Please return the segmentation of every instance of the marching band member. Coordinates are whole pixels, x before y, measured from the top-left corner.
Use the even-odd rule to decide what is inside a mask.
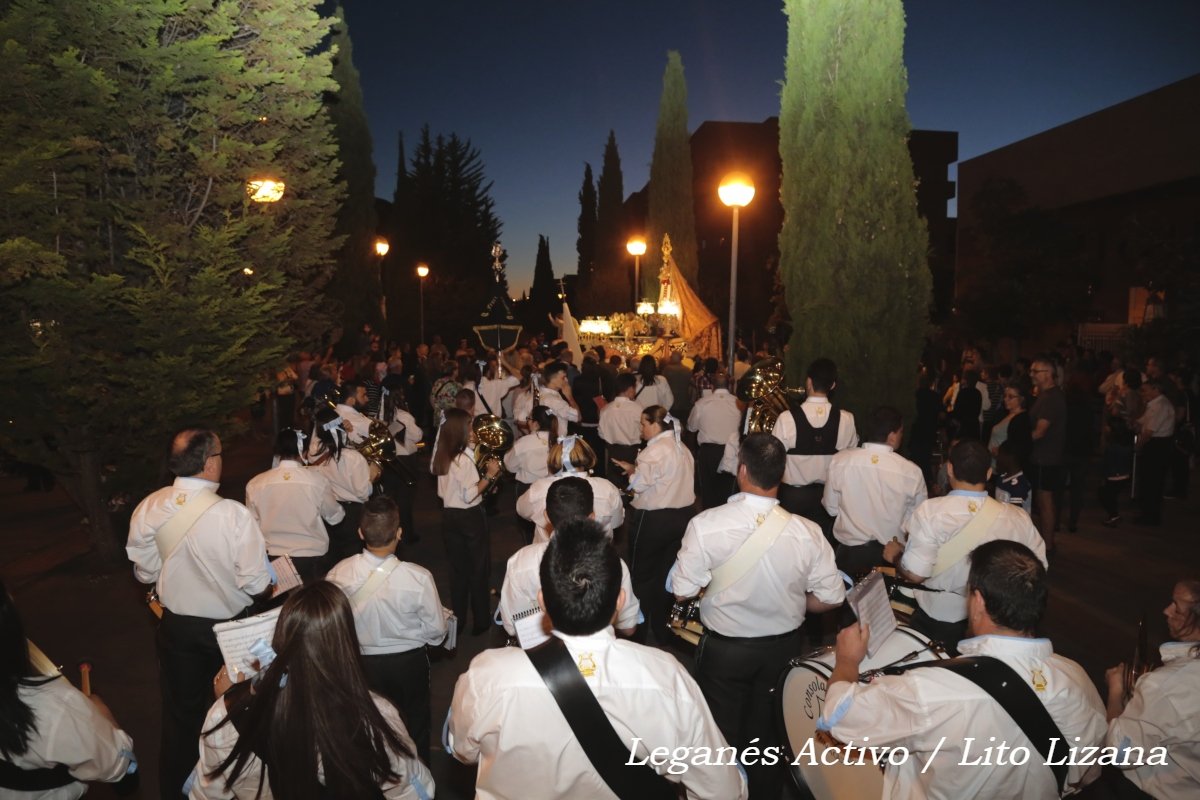
[[[473,460],[475,440],[470,414],[462,409],[448,409],[430,469],[438,478],[438,494],[443,503],[443,536],[451,571],[451,590],[452,608],[458,620],[459,629],[465,628],[468,606],[473,614],[472,635],[478,635],[487,631],[491,622],[489,586],[490,547],[487,519],[482,503],[483,495],[497,480],[501,466],[497,460],[489,460],[482,478]]]
[[[429,764],[431,720],[430,693],[430,665],[426,647],[439,645],[447,637],[446,621],[433,577],[426,568],[396,558],[396,550],[402,536],[397,505],[387,496],[371,498],[364,508],[359,533],[365,545],[365,551],[340,562],[329,571],[327,579],[344,590],[351,603],[367,681],[372,690],[389,699],[405,719],[421,759]]]
[[[369,402],[368,392],[363,383],[357,380],[343,382],[340,388],[340,401],[336,406],[337,414],[348,423],[349,440],[354,443],[358,443],[362,441],[368,436],[370,427],[370,418],[363,413],[367,407]]]
[[[658,372],[656,359],[652,356],[646,355],[640,361],[637,370],[636,385],[634,400],[641,408],[645,409],[651,406],[658,405],[669,410],[674,404],[674,396],[666,377]]]
[[[725,504],[701,513],[690,521],[670,577],[671,589],[681,602],[708,588],[700,603],[700,618],[707,631],[698,648],[695,675],[719,727],[730,744],[742,750],[755,740],[758,747],[782,746],[774,719],[773,696],[779,677],[789,660],[799,655],[804,643],[800,630],[807,613],[821,613],[839,607],[845,600],[845,588],[835,566],[833,552],[816,523],[778,509],[777,491],[787,463],[783,445],[769,433],[748,434],[740,446],[737,480],[740,491]],[[750,765],[746,767],[753,798],[778,798],[783,788],[785,766]],[[745,548],[750,547],[754,558],[740,567],[735,558]],[[741,574],[721,573],[732,568]]]
[[[1200,580],[1182,580],[1175,585],[1171,602],[1164,610],[1171,641],[1163,644],[1160,649],[1163,666],[1141,677],[1133,687],[1132,696],[1126,704],[1125,664],[1107,670],[1107,714],[1109,721],[1106,745],[1124,750],[1131,747],[1143,748],[1147,754],[1154,747],[1165,747],[1166,765],[1120,766],[1120,774],[1148,797],[1171,800],[1200,797]]]
[[[518,437],[528,434],[528,420],[534,406],[538,405],[537,399],[538,389],[535,383],[537,377],[534,373],[535,368],[529,364],[525,364],[521,370],[521,382],[505,398],[503,402],[509,405]]]
[[[536,524],[533,542],[548,542],[550,526],[546,514],[546,498],[550,487],[557,481],[567,477],[577,477],[585,479],[593,487],[595,519],[611,535],[624,521],[624,506],[621,494],[612,483],[603,478],[590,475],[596,464],[596,457],[591,448],[582,437],[571,435],[558,442],[549,450],[548,463],[549,476],[535,481],[523,495],[518,498],[516,510],[520,517]]]
[[[917,507],[927,499],[926,482],[920,467],[895,451],[903,440],[903,422],[899,410],[883,405],[871,413],[866,431],[867,441],[860,447],[840,451],[831,459],[823,497],[823,507],[834,519],[833,534],[838,543],[836,551],[838,567],[852,576],[867,572],[881,564],[884,546],[893,539],[904,540],[903,532]]]
[[[731,494],[731,484],[717,472],[729,438],[737,435],[742,413],[738,406],[737,399],[728,390],[728,373],[720,368],[712,376],[713,391],[697,399],[688,418],[688,429],[697,433],[698,450],[697,465],[702,493],[702,504],[705,509],[716,507],[724,503]]]
[[[396,460],[401,463],[401,468],[408,473],[407,479],[395,481],[395,499],[399,507],[401,523],[407,544],[418,544],[421,537],[415,526],[414,509],[416,489],[416,476],[420,473],[417,456],[424,432],[409,409],[404,391],[399,387],[392,390],[385,389],[382,418],[387,424],[395,445]]]
[[[636,376],[631,373],[623,373],[616,376],[616,396],[599,413],[599,434],[605,445],[606,456],[605,469],[606,477],[622,488],[627,484],[627,478],[621,470],[614,467],[614,460],[632,462],[636,460],[639,445],[641,441],[641,407],[633,399],[636,392]]]
[[[306,468],[299,459],[305,448],[303,432],[286,427],[277,434],[275,451],[280,460],[278,466],[254,477],[247,484],[245,492],[247,506],[257,521],[265,539],[268,554],[273,557],[288,555],[305,583],[315,579],[329,549],[329,536],[326,525],[335,526],[345,517],[345,511],[339,503],[328,480],[320,470]]]
[[[636,464],[613,460],[630,478],[629,488],[635,495],[631,505],[638,512],[632,523],[629,550],[635,591],[647,610],[648,624],[660,642],[665,640],[671,601],[665,589],[667,576],[676,558],[686,527],[694,512],[694,465],[692,455],[679,440],[680,424],[663,406],[653,405],[642,411],[641,434],[647,445],[638,455]]]
[[[499,372],[500,364],[498,356],[494,353],[489,353],[486,358],[486,365],[484,373],[476,385],[478,397],[483,409],[480,413],[492,414],[500,418],[504,418],[503,400],[508,393],[520,384],[520,380],[516,376],[513,366],[506,361],[504,366],[507,371],[501,376]],[[511,348],[499,354],[501,358],[506,353],[510,352]]]
[[[516,636],[513,615],[538,607],[538,594],[541,589],[539,568],[550,538],[573,521],[584,519],[595,519],[595,498],[592,485],[582,477],[566,476],[550,485],[545,498],[545,514],[549,527],[548,536],[545,541],[530,544],[518,550],[508,561],[500,597],[500,614],[505,629],[510,636]],[[634,632],[641,616],[640,605],[633,590],[628,568],[622,559],[621,564],[621,587],[627,598],[614,623],[617,633],[628,636]]]
[[[243,504],[216,496],[222,472],[222,441],[209,429],[187,429],[173,438],[168,467],[177,476],[173,485],[159,489],[142,500],[131,516],[127,552],[139,582],[155,584],[164,609],[156,639],[162,697],[162,745],[159,768],[160,798],[179,798],[196,758],[196,745],[211,697],[212,677],[224,663],[212,626],[240,615],[256,600],[268,596],[272,581],[262,534],[251,512]],[[325,407],[324,412],[337,420],[334,410]]]
[[[579,422],[580,416],[578,405],[574,399],[568,379],[567,364],[560,361],[552,361],[543,368],[542,383],[540,390],[540,403],[550,409],[556,418],[557,434],[560,439],[566,436],[571,422]]]
[[[550,448],[557,443],[556,426],[553,414],[544,406],[535,406],[528,417],[529,435],[517,439],[504,457],[505,468],[513,475],[516,483],[515,494],[518,501],[535,481],[549,476],[548,463]],[[526,544],[532,541],[535,524],[522,518],[519,524]]]
[[[308,463],[326,478],[345,513],[340,523],[329,526],[329,550],[327,554],[327,566],[360,551],[361,543],[356,536],[363,505],[372,494],[374,481],[379,477],[377,467],[368,463],[360,453],[348,446],[348,422],[331,409],[321,408],[316,411],[314,433]]]

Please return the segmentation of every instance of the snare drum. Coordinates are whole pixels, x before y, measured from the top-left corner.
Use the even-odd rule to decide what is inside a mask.
[[[785,735],[789,765],[817,732],[817,721],[825,712],[825,701],[828,679],[832,673],[835,659],[833,649],[828,647],[791,661],[781,676],[777,690],[780,727]],[[789,766],[800,792],[816,800],[843,800],[847,798],[880,798],[883,790],[883,777],[881,768],[868,763],[862,766],[837,763],[830,767],[820,763],[822,752],[837,744],[816,739],[811,747],[815,758],[804,757],[799,764]],[[866,658],[861,666],[864,672],[885,667],[943,659],[947,656],[923,634],[906,625],[900,625],[875,656]]]

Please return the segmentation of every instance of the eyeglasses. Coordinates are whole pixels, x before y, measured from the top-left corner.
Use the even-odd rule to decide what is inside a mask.
[[[1032,369],[1029,374],[1047,373],[1053,371],[1049,369]]]
[[[222,455],[222,451],[218,451],[210,454],[206,457],[209,458],[218,457]]]

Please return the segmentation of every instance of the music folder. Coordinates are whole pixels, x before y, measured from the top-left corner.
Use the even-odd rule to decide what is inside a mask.
[[[897,624],[894,611],[891,606],[882,574],[874,572],[849,590],[846,595],[846,600],[860,622],[869,626],[869,634],[867,654],[873,658],[883,644],[897,628]]]

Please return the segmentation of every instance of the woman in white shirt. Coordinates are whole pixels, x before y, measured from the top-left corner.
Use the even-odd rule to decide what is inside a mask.
[[[294,591],[281,611],[270,647],[276,655],[254,681],[244,681],[224,691],[211,708],[201,732],[199,760],[188,787],[189,800],[343,797],[415,800],[432,796],[435,788],[429,770],[415,757],[415,746],[398,712],[387,700],[370,692],[363,672],[350,603],[341,588],[322,580]],[[224,667],[215,682],[219,691],[228,685]]]
[[[431,465],[431,472],[437,476],[438,494],[443,503],[443,536],[451,571],[451,600],[460,631],[465,625],[469,607],[473,616],[472,635],[478,635],[487,631],[491,623],[489,583],[490,547],[486,514],[482,502],[483,496],[499,477],[500,465],[496,460],[488,461],[484,477],[480,476],[473,459],[475,439],[471,424],[471,414],[460,409],[452,408],[447,410]]]
[[[311,439],[307,464],[321,472],[330,484],[338,501],[345,511],[345,518],[334,526],[327,525],[329,540],[326,568],[361,551],[362,544],[357,534],[363,504],[372,494],[374,481],[379,478],[379,468],[368,463],[360,453],[348,446],[348,423],[332,408],[320,407],[315,414],[314,434]]]
[[[643,409],[653,406],[660,406],[666,409],[670,409],[674,403],[674,397],[666,378],[658,372],[655,357],[646,355],[642,358],[638,366],[638,375],[634,399]]]
[[[515,478],[515,495],[518,501],[535,481],[550,476],[547,464],[550,450],[557,442],[556,423],[552,414],[546,406],[535,406],[528,418],[530,434],[517,440],[504,457],[504,466]],[[526,520],[519,517],[519,524],[525,543],[529,545],[533,541],[534,525]]]
[[[536,544],[549,541],[549,524],[546,513],[547,496],[551,485],[562,478],[577,477],[587,480],[592,487],[594,519],[606,530],[611,539],[614,532],[624,521],[624,505],[620,490],[607,479],[590,474],[597,464],[597,457],[589,444],[580,436],[570,435],[549,449],[548,468],[550,475],[537,481],[518,499],[516,510],[520,517],[537,525],[533,540]]]
[[[646,446],[638,455],[636,464],[613,460],[630,477],[629,489],[634,495],[632,505],[636,512],[630,528],[629,560],[635,592],[646,610],[648,626],[661,641],[667,636],[665,629],[672,600],[665,590],[666,578],[679,550],[686,527],[695,512],[694,463],[691,453],[680,441],[681,422],[670,416],[665,406],[653,405],[643,411],[641,425]]]

